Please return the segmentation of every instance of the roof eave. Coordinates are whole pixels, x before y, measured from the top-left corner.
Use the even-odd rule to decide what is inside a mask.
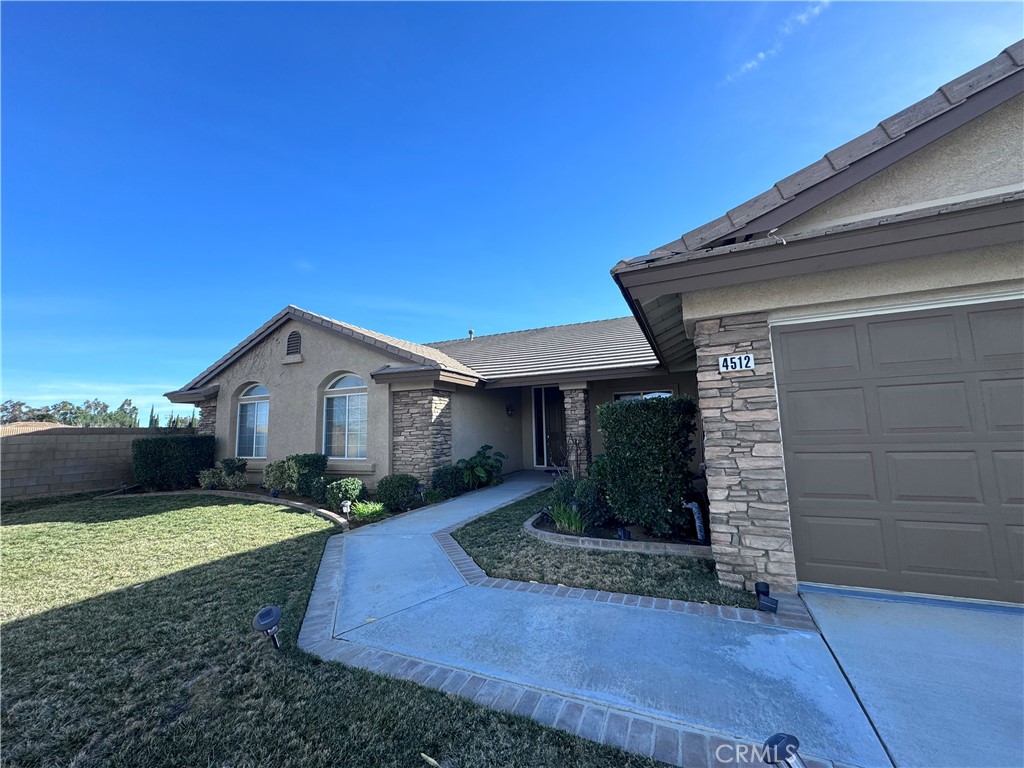
[[[216,397],[219,391],[219,384],[215,384],[207,386],[191,389],[187,388],[166,393],[163,395],[173,403],[194,404]]]

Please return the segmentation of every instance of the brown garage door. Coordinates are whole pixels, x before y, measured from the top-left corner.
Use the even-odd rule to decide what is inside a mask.
[[[772,334],[798,577],[806,581],[1019,602],[1024,598],[1024,303],[1002,302],[807,324],[776,326]]]

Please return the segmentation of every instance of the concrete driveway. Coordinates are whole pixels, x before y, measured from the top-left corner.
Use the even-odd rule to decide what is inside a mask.
[[[871,598],[855,591],[805,588],[801,594],[897,768],[996,768],[1024,766],[1024,609],[918,598]]]

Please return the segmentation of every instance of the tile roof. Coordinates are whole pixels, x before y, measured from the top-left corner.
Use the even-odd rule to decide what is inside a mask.
[[[939,88],[935,93],[880,122],[876,127],[826,154],[822,159],[778,182],[769,190],[734,208],[721,217],[687,232],[677,240],[653,250],[649,255],[627,260],[616,266],[613,272],[631,265],[656,260],[669,255],[692,252],[713,247],[721,240],[736,232],[755,219],[783,206],[813,187],[836,176],[863,158],[904,138],[908,132],[964,104],[967,98],[1021,71],[1024,67],[1024,40],[1020,40],[989,61]]]
[[[458,359],[489,380],[497,380],[551,375],[572,375],[593,371],[657,366],[659,362],[633,316],[610,319],[431,343],[427,345]]]
[[[195,389],[206,383],[214,376],[233,362],[241,355],[286,321],[293,318],[310,322],[375,347],[421,366],[452,371],[473,377],[480,378],[478,373],[466,365],[441,351],[345,323],[289,305],[279,312],[177,392]]]

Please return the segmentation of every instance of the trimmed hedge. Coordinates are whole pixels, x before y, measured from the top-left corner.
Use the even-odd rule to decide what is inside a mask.
[[[377,500],[384,504],[385,508],[392,514],[404,512],[419,504],[420,498],[417,492],[418,481],[416,477],[408,474],[392,474],[384,477],[377,483],[376,494]]]
[[[462,468],[450,465],[436,468],[432,473],[431,484],[433,489],[445,493],[448,498],[454,498],[461,495],[469,490],[464,478],[464,473]]]
[[[215,459],[215,438],[211,435],[166,435],[162,436],[137,438],[132,443],[132,462],[135,481],[148,491],[182,490],[194,486],[200,470],[213,468]]]
[[[343,501],[353,502],[365,499],[367,494],[364,484],[359,478],[350,477],[337,480],[328,484],[326,488],[326,500],[330,508],[336,512],[341,511]]]
[[[289,481],[285,490],[301,496],[322,500],[324,489],[318,481],[325,476],[327,465],[327,456],[319,453],[289,455],[284,461],[289,465]]]
[[[694,455],[692,437],[696,429],[697,406],[691,397],[674,397],[623,400],[598,406],[599,427],[605,441],[607,468],[607,498],[616,519],[628,524],[640,524],[656,535],[665,535],[689,518],[682,505],[691,491],[692,476],[688,466]]]

